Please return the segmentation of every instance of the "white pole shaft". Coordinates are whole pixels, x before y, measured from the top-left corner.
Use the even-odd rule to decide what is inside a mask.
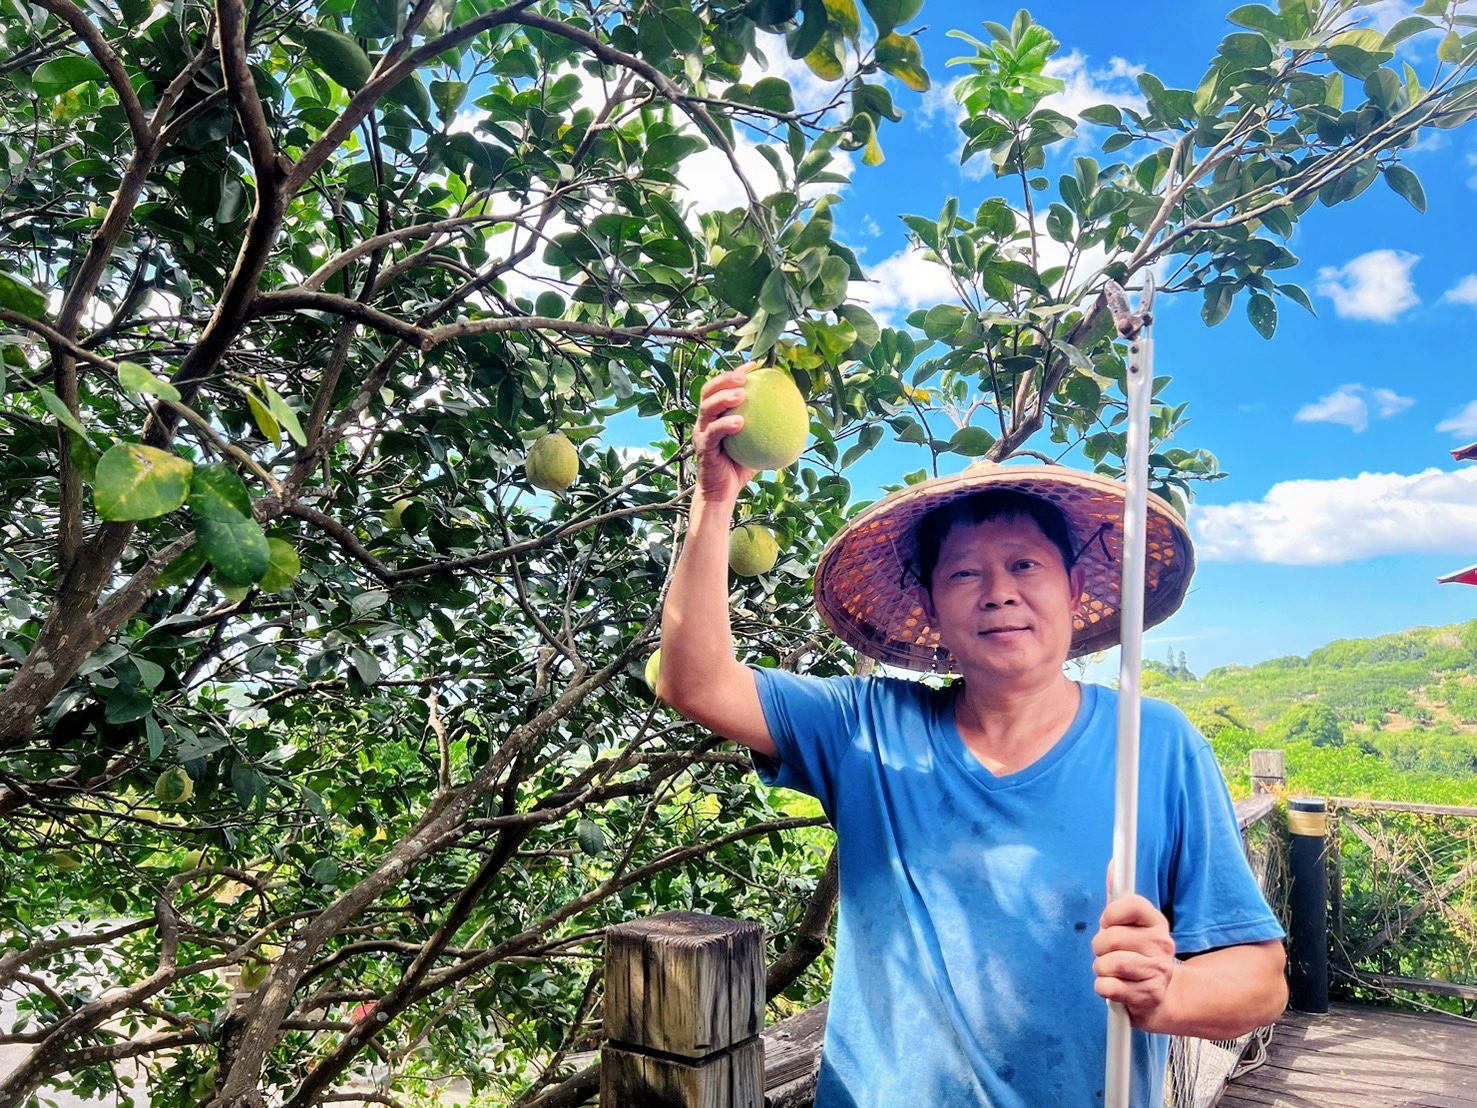
[[[1120,662],[1114,834],[1110,887],[1111,901],[1135,892],[1138,801],[1140,714],[1140,684],[1145,590],[1149,429],[1152,386],[1152,340],[1147,322],[1131,345],[1127,379],[1128,423],[1125,457],[1127,490],[1123,525]],[[1109,1002],[1105,1108],[1130,1108],[1132,1037],[1128,1011],[1120,1003]]]

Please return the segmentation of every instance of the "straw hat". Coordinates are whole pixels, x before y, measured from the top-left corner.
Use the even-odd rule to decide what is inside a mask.
[[[814,583],[817,607],[824,621],[843,641],[882,663],[910,669],[948,671],[954,663],[908,587],[917,581],[916,525],[927,513],[954,500],[985,490],[1012,490],[1050,501],[1063,510],[1086,582],[1069,656],[1075,657],[1118,644],[1120,632],[1119,605],[1125,488],[1119,481],[1058,466],[1010,465],[979,461],[957,475],[929,480],[890,494],[858,514],[822,551]],[[1148,511],[1145,627],[1159,623],[1180,607],[1193,572],[1194,559],[1187,529],[1175,510],[1159,496],[1148,495]]]

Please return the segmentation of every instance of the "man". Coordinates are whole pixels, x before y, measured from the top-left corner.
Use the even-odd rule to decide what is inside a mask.
[[[734,656],[727,610],[727,537],[738,495],[754,474],[727,458],[720,441],[740,428],[743,369],[716,376],[703,390],[695,433],[698,470],[687,535],[664,613],[660,696],[695,721],[752,749],[765,779],[818,796],[838,834],[841,894],[832,995],[816,1108],[1089,1106],[1103,1101],[1107,998],[1125,1004],[1133,1022],[1135,1105],[1159,1105],[1168,1033],[1228,1039],[1276,1019],[1286,1002],[1282,932],[1245,864],[1229,798],[1208,745],[1175,709],[1151,700],[1143,704],[1137,894],[1103,906],[1112,839],[1116,693],[1066,677],[1066,658],[1116,642],[1121,485],[1061,467],[979,467],[897,492],[859,514],[822,554],[816,602],[827,623],[858,650],[895,666],[953,671],[960,677],[945,687],[888,677],[819,679],[743,666]],[[1178,607],[1193,567],[1188,538],[1171,508],[1151,501],[1146,620],[1154,623]]]

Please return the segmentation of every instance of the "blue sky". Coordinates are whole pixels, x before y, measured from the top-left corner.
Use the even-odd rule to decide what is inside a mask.
[[[1472,354],[1477,302],[1477,125],[1425,139],[1409,156],[1430,200],[1424,217],[1379,182],[1351,204],[1310,210],[1289,245],[1302,264],[1282,277],[1302,284],[1314,298],[1316,317],[1283,300],[1276,339],[1266,342],[1246,322],[1242,304],[1214,330],[1200,322],[1198,295],[1160,300],[1156,329],[1156,372],[1175,377],[1168,400],[1189,403],[1190,423],[1175,444],[1214,451],[1229,477],[1201,490],[1190,516],[1200,566],[1182,611],[1147,635],[1145,657],[1183,649],[1194,671],[1306,652],[1330,640],[1477,618],[1477,588],[1436,584],[1437,575],[1477,562],[1477,463],[1455,463],[1447,451],[1477,438],[1477,361]],[[1009,23],[1015,7],[994,8],[964,0],[926,0],[917,25],[934,90],[923,97],[894,86],[905,119],[881,132],[887,160],[879,167],[856,166],[836,215],[839,236],[856,248],[877,283],[860,294],[898,326],[908,309],[948,298],[940,278],[908,254],[900,213],[934,216],[950,194],[968,211],[997,187],[958,161],[946,60],[968,50],[942,33],[953,26],[985,37],[980,19]],[[1132,102],[1135,72],[1146,68],[1172,87],[1195,87],[1229,26],[1220,6],[1141,0],[1129,6],[1057,1],[1029,9],[1062,43],[1054,72],[1068,82],[1069,108],[1107,101]],[[852,476],[859,496],[875,495],[869,487],[923,463],[900,448],[882,452]],[[1392,0],[1364,10],[1385,28],[1416,6]],[[1435,44],[1419,37],[1409,43],[1418,69],[1429,71]],[[805,74],[777,67],[799,86]]]

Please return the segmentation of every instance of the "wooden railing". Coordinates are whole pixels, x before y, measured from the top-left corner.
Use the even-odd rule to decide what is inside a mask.
[[[1329,920],[1332,979],[1343,986],[1438,996],[1458,1000],[1466,1015],[1477,1007],[1477,808],[1332,797],[1328,802]],[[1348,868],[1345,856],[1356,853],[1361,865]]]

